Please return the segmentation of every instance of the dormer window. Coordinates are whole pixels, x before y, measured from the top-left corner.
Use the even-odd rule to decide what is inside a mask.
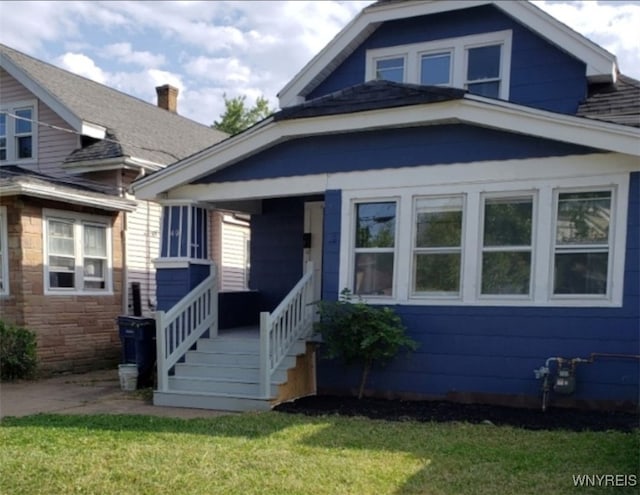
[[[507,30],[496,32],[428,42],[375,49],[367,51],[366,70],[366,80],[379,79],[416,84],[440,86],[451,86],[466,89],[471,93],[494,98],[508,99],[512,32]]]

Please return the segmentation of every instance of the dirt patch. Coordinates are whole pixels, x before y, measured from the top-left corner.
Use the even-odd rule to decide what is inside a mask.
[[[604,431],[613,430],[629,432],[640,427],[640,415],[631,413],[591,411],[586,410],[551,408],[544,412],[538,409],[528,409],[472,404],[464,404],[442,401],[411,401],[368,398],[358,399],[354,397],[320,395],[303,398],[276,406],[276,411],[317,416],[329,415],[356,416],[394,421],[447,422],[462,422],[491,424],[498,426],[512,426],[532,430]]]

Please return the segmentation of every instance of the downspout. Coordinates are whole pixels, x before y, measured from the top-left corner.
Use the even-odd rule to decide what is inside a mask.
[[[122,310],[121,314],[129,314],[128,307],[128,291],[127,287],[128,283],[127,260],[127,244],[126,239],[128,220],[126,210],[121,213],[123,215],[120,232],[121,240],[121,257],[122,261],[121,292],[121,302]],[[122,177],[124,171],[120,171],[117,177],[117,185],[120,196],[126,199],[125,190],[124,192]]]

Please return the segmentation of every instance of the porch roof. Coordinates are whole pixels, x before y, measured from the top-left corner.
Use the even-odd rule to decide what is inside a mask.
[[[2,166],[0,170],[0,196],[9,196],[22,195],[87,206],[109,211],[135,211],[137,202],[120,197],[116,188],[108,186],[74,176],[67,176],[55,177],[46,175],[16,166]]]

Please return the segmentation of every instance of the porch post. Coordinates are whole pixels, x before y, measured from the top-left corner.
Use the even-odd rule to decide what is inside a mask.
[[[270,337],[270,325],[271,327],[270,314],[267,312],[260,312],[260,366],[259,370],[260,394],[262,397],[267,398],[270,396],[270,383],[271,379],[270,374],[270,347],[269,343]]]

